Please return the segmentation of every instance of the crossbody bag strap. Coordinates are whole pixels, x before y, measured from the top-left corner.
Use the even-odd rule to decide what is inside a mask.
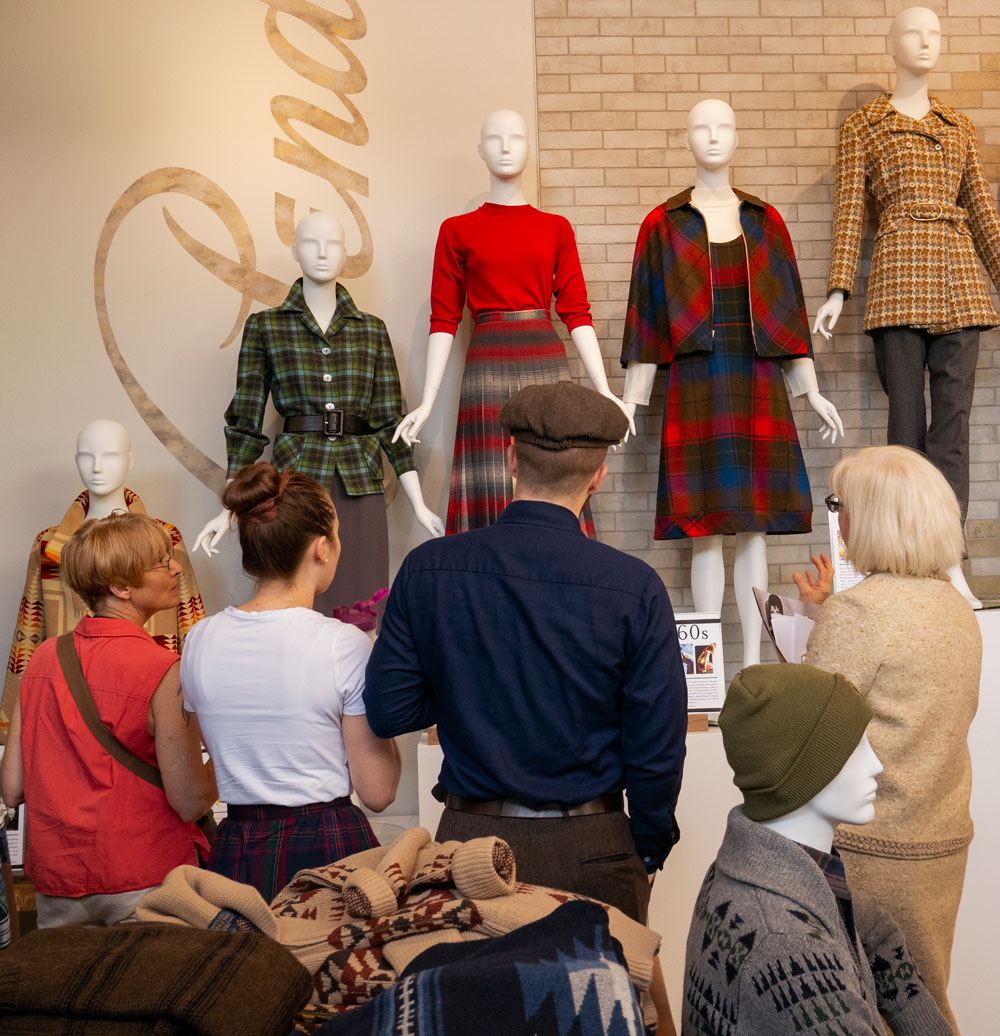
[[[103,748],[114,758],[134,774],[146,782],[160,789],[164,788],[159,769],[138,758],[116,737],[99,717],[91,692],[84,676],[79,658],[75,648],[72,631],[58,637],[56,646],[57,656],[65,679],[75,702],[88,728]]]

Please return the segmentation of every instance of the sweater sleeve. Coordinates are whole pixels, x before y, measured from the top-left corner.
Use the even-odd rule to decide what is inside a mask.
[[[833,227],[831,246],[831,262],[827,284],[827,295],[838,289],[850,297],[859,258],[864,212],[865,168],[863,144],[856,127],[857,118],[864,118],[859,112],[847,118],[841,128],[838,147]]]
[[[462,316],[466,298],[465,269],[459,246],[456,224],[452,218],[443,222],[440,228],[434,255],[431,290],[430,333],[442,332],[454,335]]]
[[[402,418],[402,396],[396,361],[387,329],[381,320],[377,320],[375,331],[377,342],[376,358],[372,381],[372,397],[369,417],[371,425],[376,428],[376,438],[398,477],[404,473],[415,470],[413,447],[401,440],[391,441],[397,426]]]
[[[952,1036],[952,1029],[940,1011],[934,998],[927,989],[907,948],[903,934],[891,916],[879,908],[872,899],[855,896],[853,900],[855,922],[860,940],[872,971],[877,993],[879,1011],[888,1021],[895,1036]]]
[[[592,326],[593,322],[576,242],[572,227],[566,219],[560,217],[553,282],[556,311],[570,332],[581,326]]]

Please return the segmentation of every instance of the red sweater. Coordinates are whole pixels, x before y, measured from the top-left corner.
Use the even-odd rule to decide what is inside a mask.
[[[474,318],[483,311],[550,310],[553,293],[556,298],[556,311],[570,331],[580,326],[593,324],[573,231],[565,217],[542,212],[530,205],[506,206],[487,202],[473,212],[447,219],[441,226],[435,252],[431,294],[430,332],[455,333],[466,302]]]
[[[193,840],[200,836],[196,826],[182,821],[167,802],[164,791],[145,782],[111,757],[88,729],[64,680],[52,637],[37,648],[23,676],[20,694],[22,714],[21,742],[29,839],[26,868],[38,891],[50,895],[76,897],[92,893],[113,894],[155,886],[177,865],[198,863]],[[123,744],[142,760],[156,765],[155,744],[146,727],[149,704],[156,687],[179,656],[157,645],[144,629],[124,619],[84,617],[74,630],[74,643],[100,717]]]

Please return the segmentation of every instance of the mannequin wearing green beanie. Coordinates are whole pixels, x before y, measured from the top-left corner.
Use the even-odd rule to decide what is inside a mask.
[[[873,904],[852,899],[832,842],[838,823],[869,824],[874,817],[880,763],[864,734],[872,711],[846,678],[804,665],[749,666],[734,677],[719,722],[728,759],[745,802],[730,813],[722,846],[707,874],[695,907],[687,944],[682,1033],[691,1036],[781,1036],[805,1033],[869,1036],[883,1031],[881,1015],[895,1036],[951,1036],[952,1030],[920,978],[896,923]]]

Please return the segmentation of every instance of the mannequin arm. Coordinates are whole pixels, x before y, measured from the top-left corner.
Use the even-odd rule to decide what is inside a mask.
[[[225,535],[232,528],[232,513],[224,509],[204,526],[195,540],[193,550],[203,549],[207,556],[219,553],[217,545]]]
[[[569,332],[589,378],[595,390],[615,402],[627,417],[629,421],[628,433],[635,434],[635,429],[633,417],[634,409],[630,412],[628,407],[612,393],[608,384],[604,361],[596,334],[592,325],[586,324],[577,327]]]
[[[401,438],[408,446],[420,441],[417,436],[430,415],[432,408],[440,387],[454,340],[454,335],[446,332],[434,332],[429,336],[424,387],[421,403],[401,420],[392,438],[393,443]]]
[[[656,364],[630,361],[627,368],[623,398],[625,409],[630,419],[630,430],[634,430],[634,416],[637,405],[648,405],[657,369]],[[628,439],[628,433],[625,438],[626,443]]]
[[[630,361],[627,368],[623,398],[626,404],[648,406],[657,369],[655,363],[643,363],[636,361]]]
[[[418,475],[416,471],[411,470],[403,473],[398,479],[401,487],[408,499],[418,523],[434,537],[438,538],[444,535],[444,525],[441,519],[426,506],[423,499]]]
[[[832,336],[832,332],[840,316],[845,298],[845,292],[839,289],[834,289],[829,295],[827,300],[819,309],[812,329],[813,333],[819,333],[829,340]]]
[[[844,438],[844,430],[841,418],[834,405],[817,391],[806,392],[807,401],[814,411],[821,417],[823,424],[822,438],[829,439],[831,445],[835,443],[838,437]]]

